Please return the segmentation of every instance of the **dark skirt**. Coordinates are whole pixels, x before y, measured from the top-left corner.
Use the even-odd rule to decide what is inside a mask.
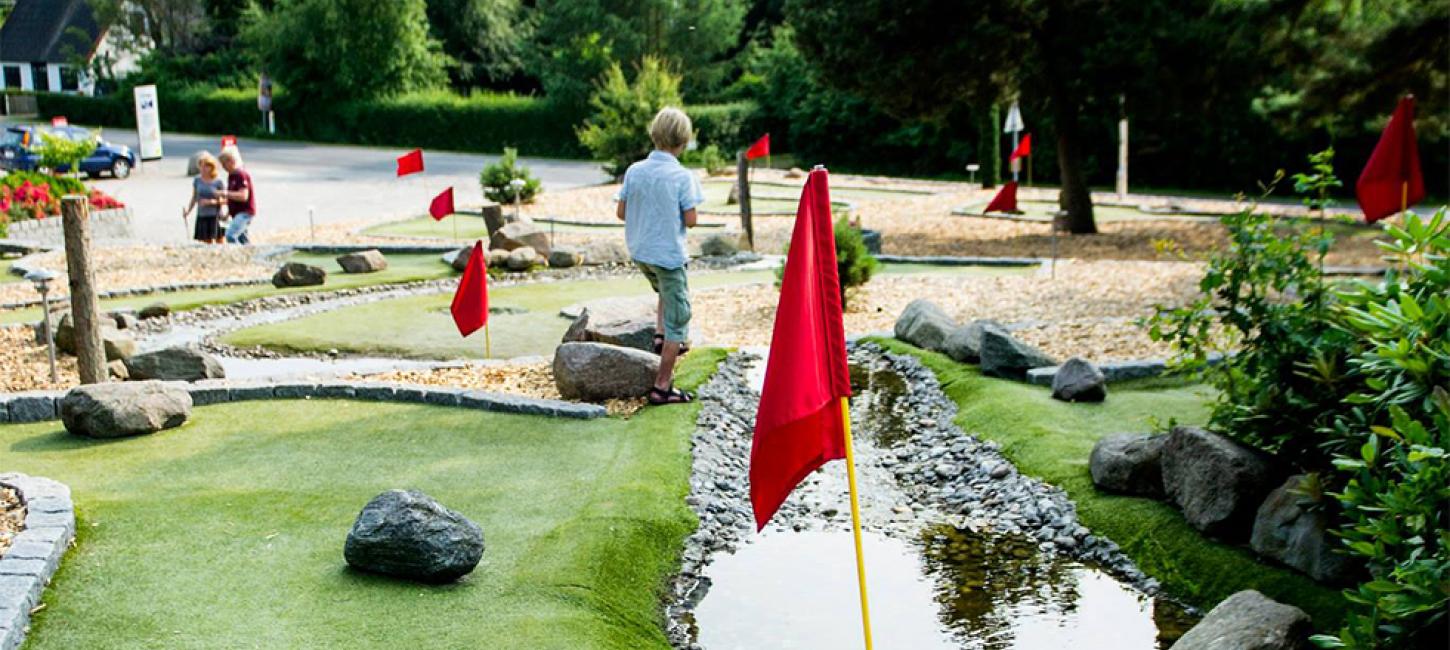
[[[219,225],[219,216],[197,216],[195,226],[195,231],[194,238],[199,241],[209,242],[221,239],[223,237],[223,233]]]

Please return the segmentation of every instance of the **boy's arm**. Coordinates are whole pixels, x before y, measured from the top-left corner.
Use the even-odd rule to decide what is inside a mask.
[[[618,199],[616,202],[616,218],[621,221],[626,221],[626,205],[623,199]]]
[[[687,228],[692,228],[697,226],[697,212],[694,207],[683,212],[683,217],[684,223]]]
[[[684,224],[688,229],[697,226],[697,207],[704,202],[703,192],[698,179],[693,174],[689,174],[686,182],[682,188],[680,203],[681,214]]]

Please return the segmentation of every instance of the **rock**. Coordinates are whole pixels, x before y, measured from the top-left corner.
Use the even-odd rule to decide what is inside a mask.
[[[1094,484],[1101,490],[1114,493],[1155,498],[1161,498],[1164,492],[1161,464],[1161,455],[1166,435],[1114,434],[1100,439],[1094,446],[1090,456],[1089,467]]]
[[[1165,492],[1169,500],[1181,508],[1188,523],[1201,531],[1232,541],[1244,540],[1248,535],[1257,509],[1272,486],[1272,472],[1268,461],[1258,452],[1220,435],[1192,427],[1175,427],[1167,437],[1162,449],[1161,464]]]
[[[371,249],[363,251],[345,254],[336,258],[336,262],[342,267],[345,273],[353,274],[370,273],[381,271],[388,268],[388,263],[382,252],[376,249]]]
[[[113,379],[120,381],[126,381],[131,378],[124,361],[119,359],[107,362],[108,375]]]
[[[101,334],[106,360],[122,360],[134,355],[137,349],[137,345],[133,336],[114,327],[113,322],[108,319],[101,322]],[[76,355],[75,332],[71,314],[65,313],[55,327],[55,339],[57,350],[64,353]]]
[[[1346,583],[1351,571],[1352,564],[1347,556],[1334,552],[1341,546],[1329,531],[1331,524],[1328,513],[1319,502],[1319,497],[1303,494],[1307,478],[1303,475],[1295,475],[1288,478],[1285,483],[1271,492],[1257,510],[1249,543],[1254,551],[1298,570],[1321,582],[1336,584]]]
[[[739,236],[733,234],[718,233],[707,236],[701,243],[701,254],[708,257],[725,257],[736,254],[741,250]]]
[[[798,179],[804,177],[805,173],[801,168],[793,167],[784,173],[784,177],[788,179]]]
[[[511,251],[524,247],[531,247],[540,254],[546,256],[550,253],[549,236],[529,222],[520,221],[507,224],[491,235],[490,242],[490,249],[501,249]]]
[[[485,221],[486,228],[491,239],[493,234],[503,227],[506,223],[501,205],[497,203],[487,203],[482,206],[481,211],[482,216]]]
[[[630,256],[628,250],[622,243],[615,241],[596,241],[585,245],[582,251],[585,265],[623,264],[630,262]]]
[[[224,369],[215,357],[195,347],[175,347],[150,352],[134,356],[125,362],[130,376],[135,379],[146,380],[181,381],[198,381],[208,379],[219,379],[225,377]]]
[[[290,262],[283,265],[272,277],[272,283],[276,288],[314,286],[325,284],[326,271],[318,267],[295,262]]]
[[[553,369],[556,385],[563,398],[588,401],[601,401],[609,399],[642,397],[652,387],[659,369],[659,357],[644,351],[595,342],[571,342],[560,345],[555,354]]]
[[[157,302],[147,305],[138,312],[138,317],[143,320],[147,320],[167,317],[171,312],[169,305],[163,302]]]
[[[980,351],[983,329],[990,326],[1006,331],[1006,326],[992,319],[979,319],[957,328],[950,333],[944,343],[944,352],[956,361],[964,363],[978,363],[980,359]]]
[[[1172,646],[1170,650],[1301,650],[1309,647],[1308,638],[1312,631],[1311,621],[1307,614],[1295,607],[1277,602],[1252,589],[1233,594],[1221,602]]]
[[[872,229],[862,229],[861,232],[864,246],[869,254],[874,255],[882,255],[882,242],[883,236],[881,231]]]
[[[1017,380],[1024,380],[1028,370],[1039,367],[1056,365],[1053,359],[1035,348],[1016,339],[1004,329],[986,325],[983,329],[980,351],[980,363],[983,374],[996,377]]]
[[[615,320],[603,323],[589,323],[585,329],[585,340],[635,349],[653,353],[654,349],[654,335],[657,330],[655,320],[645,318],[633,318],[631,319]]]
[[[740,199],[739,182],[735,183],[731,183],[728,195],[727,194],[726,205],[739,205]]]
[[[430,583],[449,583],[473,571],[481,559],[484,549],[483,532],[477,524],[419,491],[390,490],[375,497],[362,509],[346,538],[343,555],[349,565],[362,571]]]
[[[136,316],[129,312],[115,311],[117,312],[108,312],[107,315],[112,321],[116,329],[123,330],[134,330],[138,323]]]
[[[1062,365],[1054,377],[1052,387],[1052,398],[1072,402],[1102,402],[1106,397],[1106,377],[1095,365],[1079,357],[1073,357]]]
[[[506,271],[510,252],[502,249],[488,250],[488,255],[486,261],[486,266],[491,269],[495,268]]]
[[[470,246],[461,248],[451,253],[446,253],[444,259],[454,271],[461,273],[465,271],[470,257],[474,248]]]
[[[187,176],[192,177],[196,176],[200,174],[200,168],[199,166],[201,158],[210,152],[203,150],[198,150],[191,155],[188,159],[186,170]]]
[[[189,418],[193,400],[184,389],[158,382],[128,382],[84,385],[70,390],[60,401],[60,415],[66,429],[73,434],[96,438],[112,438],[147,434],[181,425]]]
[[[508,257],[505,265],[508,270],[516,272],[526,271],[530,269],[541,262],[541,258],[534,248],[526,246],[511,250]]]
[[[552,268],[571,268],[582,264],[582,254],[573,248],[559,247],[551,251],[548,256],[548,265]]]
[[[895,324],[894,334],[896,338],[927,350],[942,351],[947,338],[956,327],[954,321],[936,304],[924,299],[917,299],[909,303]]]
[[[590,319],[590,314],[587,307],[582,309],[580,313],[566,330],[565,334],[563,335],[561,343],[578,342],[583,342],[588,340],[587,330]]]

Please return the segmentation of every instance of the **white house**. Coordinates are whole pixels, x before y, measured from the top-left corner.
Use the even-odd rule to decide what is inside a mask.
[[[42,92],[66,92],[90,95],[94,93],[94,83],[85,67],[102,60],[114,73],[121,74],[135,68],[135,58],[114,45],[105,27],[98,25],[88,0],[17,0],[0,30],[0,84],[0,88]]]

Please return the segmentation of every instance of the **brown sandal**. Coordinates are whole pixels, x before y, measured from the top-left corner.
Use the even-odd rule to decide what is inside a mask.
[[[648,404],[657,406],[661,405],[689,403],[693,401],[694,397],[687,392],[677,389],[672,385],[667,389],[661,389],[657,387],[652,387],[649,393]]]

